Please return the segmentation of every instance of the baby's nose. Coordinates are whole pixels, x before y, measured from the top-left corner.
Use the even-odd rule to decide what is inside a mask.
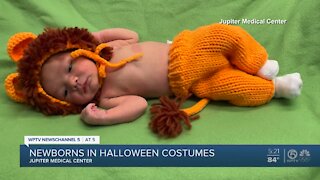
[[[79,88],[78,77],[74,76],[70,76],[67,83],[68,88],[72,90],[77,90]]]

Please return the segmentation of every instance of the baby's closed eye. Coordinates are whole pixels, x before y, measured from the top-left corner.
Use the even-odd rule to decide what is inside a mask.
[[[68,90],[66,88],[64,91],[64,98],[66,98],[68,94]]]
[[[67,72],[71,72],[73,67],[73,64],[71,60],[67,68]]]

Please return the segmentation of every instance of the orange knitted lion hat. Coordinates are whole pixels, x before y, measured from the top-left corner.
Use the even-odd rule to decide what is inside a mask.
[[[72,51],[70,55],[74,59],[80,56],[84,56],[96,62],[97,70],[98,70],[100,87],[102,83],[102,79],[106,77],[105,67],[118,68],[135,59],[135,56],[130,60],[120,61],[119,63],[113,64],[108,61],[112,56],[112,47],[110,47],[104,43],[100,44],[88,30],[76,27],[74,28],[68,28],[56,29],[48,28],[41,34],[37,36],[35,34],[27,32],[18,33],[9,38],[7,50],[9,55],[13,61],[17,63],[18,68],[18,72],[8,75],[5,81],[5,88],[8,96],[13,100],[17,102],[29,104],[45,114],[50,115],[55,115],[59,114],[63,115],[80,113],[83,107],[82,105],[75,105],[55,98],[51,96],[44,91],[40,82],[40,76],[42,65],[53,55],[65,51]]]

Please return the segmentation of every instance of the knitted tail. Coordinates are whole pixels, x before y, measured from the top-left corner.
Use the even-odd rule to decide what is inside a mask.
[[[152,115],[151,117],[151,121],[149,125],[153,132],[163,137],[176,137],[183,131],[182,124],[183,123],[186,125],[187,129],[191,129],[191,121],[200,118],[196,114],[202,110],[208,103],[210,99],[203,99],[201,100],[193,106],[189,108],[185,109],[180,109],[181,105],[184,103],[187,98],[177,98],[174,100],[169,99],[166,95],[160,98],[160,103],[153,104],[150,110]]]

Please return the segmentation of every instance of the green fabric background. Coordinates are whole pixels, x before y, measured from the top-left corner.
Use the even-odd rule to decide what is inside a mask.
[[[304,85],[302,95],[294,101],[280,100],[274,100],[266,105],[254,108],[235,107],[224,103],[213,102],[202,111],[200,120],[193,122],[193,127],[191,131],[185,131],[176,139],[160,139],[149,131],[148,124],[150,116],[148,112],[139,119],[131,123],[113,126],[97,127],[90,127],[83,124],[79,119],[78,115],[46,117],[26,106],[12,102],[5,94],[4,87],[0,85],[0,121],[1,145],[0,152],[1,158],[0,179],[78,179],[228,179],[320,179],[320,168],[314,168],[19,168],[19,145],[23,143],[23,136],[28,135],[99,135],[102,144],[320,144],[320,113],[319,109],[320,99],[320,66],[319,61],[320,33],[320,1],[314,0],[305,1],[293,0],[265,0],[261,1],[243,0],[232,1],[218,0],[214,1],[188,0],[183,1],[171,0],[102,0],[90,1],[84,0],[54,1],[44,0],[40,1],[32,0],[1,0],[0,5],[1,9],[0,16],[0,78],[2,82],[8,74],[15,71],[15,65],[8,57],[6,51],[6,43],[10,36],[17,32],[28,31],[38,34],[46,27],[57,27],[72,26],[85,27],[92,31],[115,27],[129,28],[139,33],[141,41],[165,41],[172,38],[183,29],[193,29],[199,26],[218,22],[222,19],[238,19],[245,18],[268,19],[284,19],[288,21],[286,25],[252,25],[240,24],[268,50],[270,59],[278,59],[280,66],[280,74],[300,72],[304,81]],[[190,105],[197,100],[190,100],[186,105]]]

